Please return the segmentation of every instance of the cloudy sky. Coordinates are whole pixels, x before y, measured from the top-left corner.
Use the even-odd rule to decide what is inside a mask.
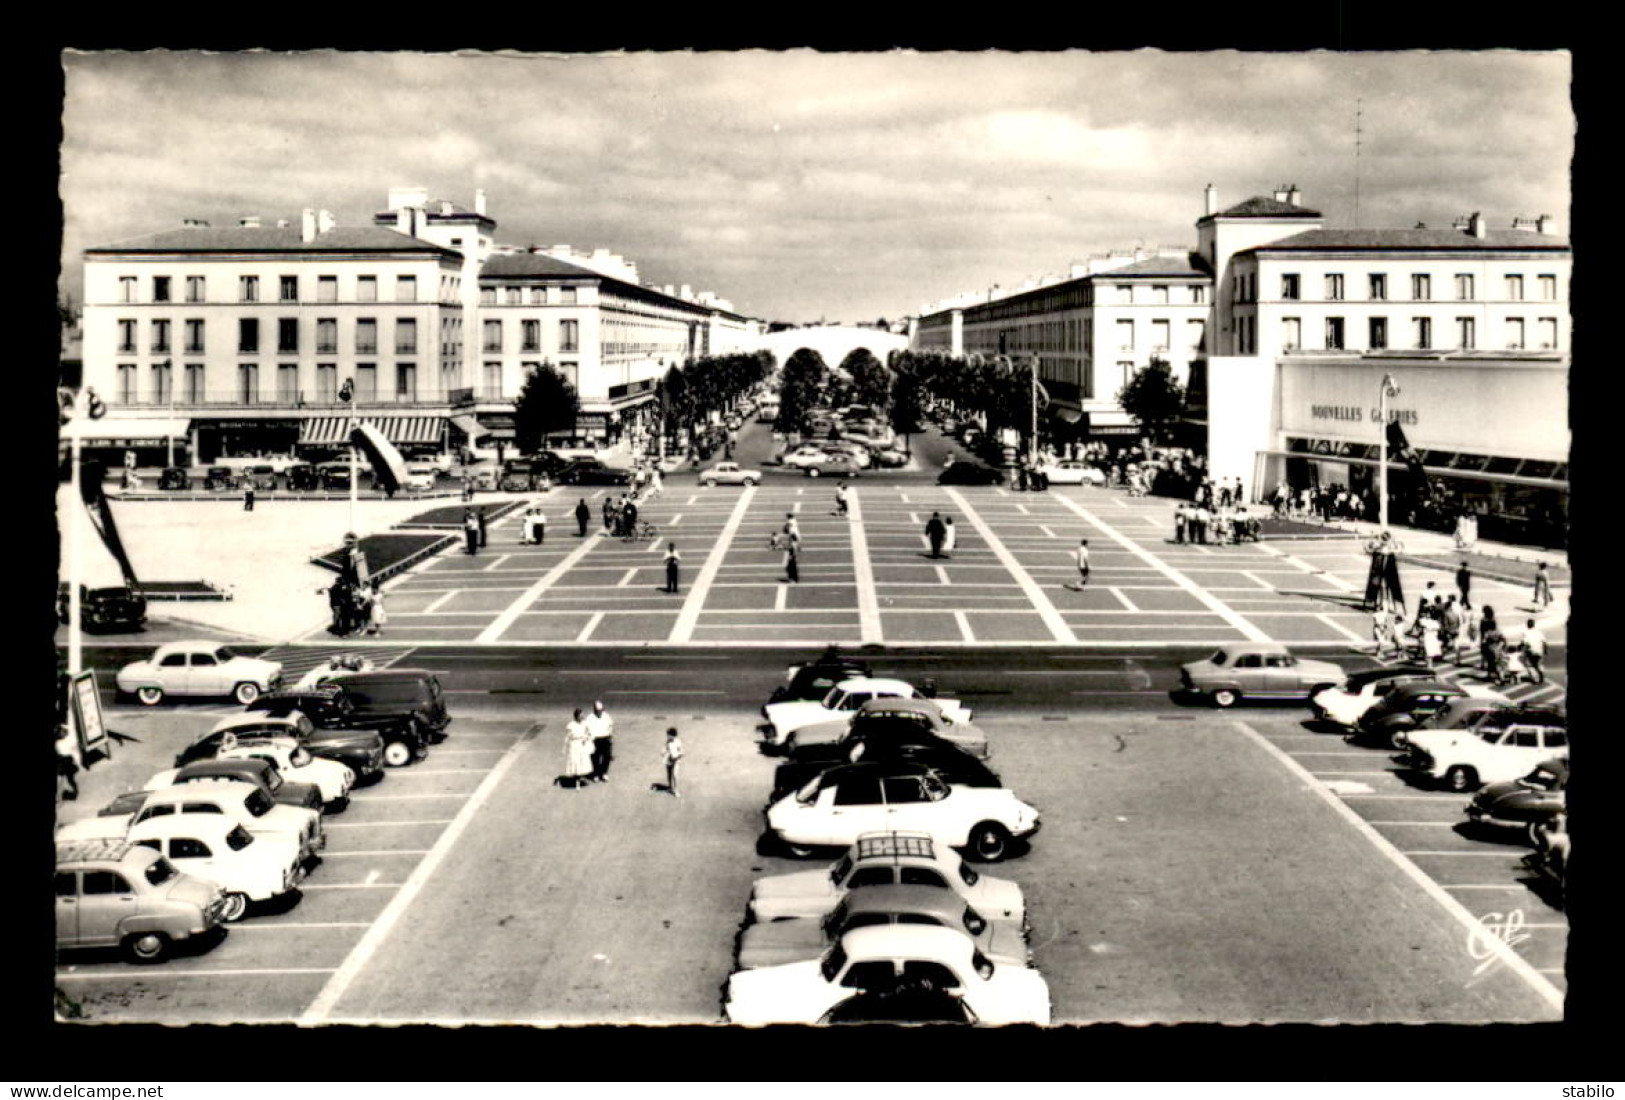
[[[642,281],[712,289],[749,315],[784,321],[893,319],[963,291],[1018,284],[1096,253],[1143,244],[1193,247],[1204,185],[1214,183],[1224,206],[1293,182],[1332,227],[1355,225],[1355,101],[1362,103],[1358,225],[1402,228],[1482,210],[1497,228],[1519,215],[1554,214],[1566,232],[1574,139],[1569,56],[1562,53],[1119,53],[829,54],[801,51],[548,57],[535,55],[67,53],[61,190],[65,214],[63,287],[79,298],[81,249],[179,226],[184,217],[232,226],[241,215],[296,219],[305,206],[332,210],[340,224],[369,224],[391,186],[415,186],[468,206],[483,187],[500,243],[606,248],[638,263]]]

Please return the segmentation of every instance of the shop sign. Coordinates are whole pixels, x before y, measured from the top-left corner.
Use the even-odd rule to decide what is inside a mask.
[[[1310,411],[1312,419],[1319,420],[1345,421],[1363,423],[1380,423],[1382,415],[1380,407],[1373,407],[1368,410],[1357,406],[1321,405],[1312,405]],[[1415,425],[1420,422],[1415,409],[1389,409],[1388,415],[1389,422],[1397,422],[1403,425]]]

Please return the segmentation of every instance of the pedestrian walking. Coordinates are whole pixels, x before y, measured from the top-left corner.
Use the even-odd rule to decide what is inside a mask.
[[[675,594],[679,592],[679,572],[681,559],[674,542],[668,542],[668,549],[664,558],[665,572],[665,592]]]
[[[485,512],[483,508],[474,510],[477,525],[478,537],[478,546],[483,549],[487,544],[487,520]]]
[[[1423,655],[1426,663],[1430,668],[1436,666],[1442,653],[1442,644],[1439,620],[1431,616],[1420,621],[1420,639]]]
[[[1174,540],[1177,545],[1186,543],[1188,517],[1187,508],[1185,502],[1181,501],[1176,506],[1174,513]]]
[[[465,552],[470,555],[477,555],[479,544],[479,526],[472,509],[465,509],[463,524],[465,543]]]
[[[465,503],[473,501],[474,496],[474,482],[472,476],[465,474],[463,480],[462,499]]]
[[[1456,572],[1456,585],[1460,595],[1463,607],[1471,607],[1470,594],[1472,572],[1468,563],[1464,559]]]
[[[578,537],[584,538],[591,518],[591,511],[584,498],[580,498],[574,513],[578,526]]]
[[[1553,601],[1550,582],[1550,576],[1547,563],[1543,561],[1538,563],[1533,585],[1533,602],[1537,610],[1542,609],[1550,605]]]
[[[1484,607],[1482,613],[1479,642],[1481,665],[1484,672],[1495,684],[1500,685],[1505,675],[1503,666],[1506,641],[1498,626],[1493,607]]]
[[[1192,542],[1204,546],[1208,540],[1208,529],[1211,516],[1205,505],[1199,501],[1196,506],[1190,521],[1192,529]]]
[[[593,771],[592,750],[592,739],[583,720],[583,711],[578,708],[573,711],[573,719],[565,726],[564,757],[564,770],[558,781],[559,785],[577,790],[587,782]]]
[[[663,482],[661,472],[658,466],[650,466],[650,474],[648,486],[648,496],[657,496],[663,494]]]
[[[608,533],[613,530],[616,505],[611,496],[606,495],[602,505],[602,519],[604,532]]]
[[[675,797],[680,797],[678,780],[681,761],[684,755],[684,749],[678,731],[675,727],[670,727],[667,731],[662,753],[666,776],[665,791]]]
[[[326,590],[329,597],[331,621],[330,632],[342,636],[348,632],[348,610],[349,602],[343,579],[336,579]]]
[[[255,506],[255,488],[251,482],[245,486],[244,497],[244,511],[253,511]]]
[[[798,548],[793,540],[787,544],[785,552],[785,563],[787,582],[792,583],[799,583]]]
[[[593,782],[606,782],[613,757],[613,718],[608,715],[603,702],[599,700],[594,702],[593,711],[585,720],[584,724],[592,740],[592,772],[590,777]]]
[[[844,482],[837,486],[835,500],[836,509],[833,514],[840,516],[849,516],[848,488]]]
[[[1447,596],[1439,621],[1440,644],[1444,655],[1448,657],[1452,663],[1458,663],[1459,655],[1458,642],[1462,627],[1462,615],[1455,595]]]
[[[1087,585],[1090,578],[1090,554],[1087,538],[1081,540],[1080,545],[1076,553],[1076,561],[1080,576],[1078,584],[1080,589]]]
[[[1521,646],[1525,665],[1532,681],[1543,684],[1544,678],[1543,662],[1547,649],[1547,639],[1534,619],[1528,619]]]
[[[794,512],[786,513],[786,522],[784,526],[784,531],[788,543],[792,546],[799,548],[802,541],[798,521]]]
[[[381,635],[382,628],[387,622],[387,616],[383,594],[378,585],[375,583],[368,586],[366,592],[366,611],[367,633],[374,636]]]
[[[946,534],[945,526],[939,512],[933,512],[925,527],[925,535],[930,546],[931,558],[940,558],[942,547]]]
[[[1391,617],[1385,609],[1380,606],[1372,613],[1371,627],[1374,646],[1374,656],[1379,660],[1383,660],[1390,648],[1398,649],[1398,644],[1392,633]]]
[[[944,533],[943,553],[951,557],[957,545],[957,530],[952,517],[948,516],[943,519],[945,535]]]
[[[538,545],[545,543],[546,526],[547,520],[542,508],[539,504],[530,506],[524,518],[524,543]]]

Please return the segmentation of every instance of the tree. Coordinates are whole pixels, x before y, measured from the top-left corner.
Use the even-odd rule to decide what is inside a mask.
[[[816,351],[803,347],[791,355],[783,368],[779,413],[774,423],[774,430],[786,433],[805,433],[808,427],[809,411],[816,403],[828,369],[824,361]]]
[[[1153,359],[1146,367],[1136,372],[1117,394],[1118,403],[1142,428],[1155,442],[1163,436],[1166,425],[1178,419],[1184,407],[1184,388],[1173,376],[1170,366],[1165,360]]]
[[[561,372],[545,361],[528,375],[515,402],[515,444],[520,454],[532,454],[540,450],[547,434],[575,428],[580,408],[579,398],[574,388]]]
[[[842,361],[840,368],[852,376],[851,391],[854,402],[870,406],[883,414],[891,402],[892,381],[891,372],[866,348],[854,348]]]
[[[894,383],[892,389],[889,421],[893,430],[904,437],[906,452],[911,453],[911,433],[919,428],[924,416],[924,379],[921,373],[905,366],[897,356],[893,360]]]

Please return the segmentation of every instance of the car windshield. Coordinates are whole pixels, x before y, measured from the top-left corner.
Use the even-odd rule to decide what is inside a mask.
[[[254,840],[253,836],[240,825],[236,825],[226,835],[226,842],[229,848],[235,851],[239,851],[249,846]]]
[[[967,886],[974,886],[978,883],[980,876],[978,872],[968,864],[961,861],[959,871],[961,879]]]
[[[844,855],[831,867],[831,881],[838,886],[846,877],[852,867],[852,860],[850,855]]]
[[[815,802],[819,793],[822,776],[818,776],[808,781],[795,795],[797,803],[803,805],[809,805]]]
[[[840,703],[845,694],[839,686],[831,688],[822,701],[822,705],[825,709],[834,710],[840,709]]]
[[[1226,663],[1227,657],[1225,651],[1219,650],[1214,653],[1210,659],[1210,663],[1216,666],[1222,666]]]
[[[247,796],[245,800],[245,805],[249,813],[256,817],[263,817],[274,808],[275,803],[265,791],[255,787]]]
[[[837,942],[825,955],[820,966],[820,971],[824,979],[831,982],[839,975],[846,963],[846,956],[841,946]]]
[[[222,646],[215,651],[215,657],[216,661],[222,664],[238,656],[228,647]]]
[[[144,875],[149,884],[156,886],[169,881],[177,876],[178,872],[167,859],[160,857],[149,865],[144,871]]]

